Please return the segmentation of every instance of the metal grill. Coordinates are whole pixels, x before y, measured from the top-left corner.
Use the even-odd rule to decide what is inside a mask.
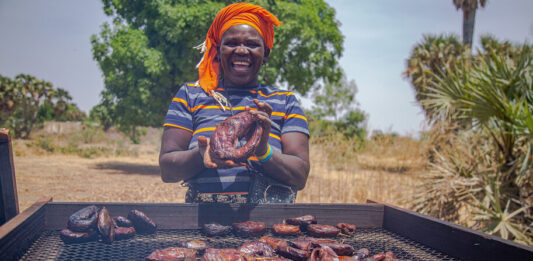
[[[212,248],[237,248],[245,242],[255,240],[259,238],[245,238],[233,236],[215,237],[206,237],[198,230],[158,230],[155,234],[143,235],[138,234],[130,239],[115,241],[111,244],[99,242],[91,242],[75,244],[66,244],[61,240],[59,231],[49,231],[44,231],[20,260],[128,260],[142,260],[156,250],[176,246],[176,242],[188,240],[207,240]],[[348,237],[336,238],[352,246],[356,249],[365,248],[369,249],[372,255],[386,251],[393,251],[398,258],[408,260],[457,260],[445,254],[381,228],[364,229],[358,228],[354,237]],[[281,238],[290,239],[297,237],[287,236]],[[270,231],[265,235],[272,236]]]

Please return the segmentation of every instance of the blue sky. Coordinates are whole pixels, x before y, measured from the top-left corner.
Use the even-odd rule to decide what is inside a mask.
[[[341,24],[341,30],[345,38],[345,50],[340,62],[349,79],[354,79],[358,87],[356,98],[361,109],[368,113],[368,128],[414,135],[423,129],[424,118],[414,100],[414,93],[408,82],[402,76],[406,60],[413,45],[420,41],[423,34],[435,34],[454,33],[461,36],[462,13],[456,10],[451,0],[327,0],[329,4],[337,10],[337,18]],[[51,82],[57,87],[67,89],[71,94],[75,103],[87,113],[99,100],[99,94],[103,87],[103,77],[91,54],[90,35],[98,33],[102,23],[109,20],[103,13],[101,1],[49,0],[1,0],[0,5],[0,74],[11,78],[20,73],[26,73]],[[474,40],[478,43],[480,35],[489,33],[500,39],[521,43],[533,43],[533,0],[489,0],[487,6],[477,12]]]

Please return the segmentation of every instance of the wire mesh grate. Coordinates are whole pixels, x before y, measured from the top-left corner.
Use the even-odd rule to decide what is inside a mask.
[[[60,238],[60,231],[45,230],[42,234],[25,253],[20,260],[143,260],[155,250],[176,246],[177,242],[189,240],[204,240],[209,242],[211,248],[237,248],[245,242],[256,240],[259,238],[246,238],[234,236],[214,237],[205,237],[200,230],[159,230],[154,234],[146,235],[138,234],[129,239],[116,241],[110,244],[95,241],[91,242],[72,244],[65,244]],[[365,248],[369,249],[372,255],[386,251],[393,251],[397,258],[407,260],[457,260],[443,253],[411,240],[381,228],[358,228],[354,236],[337,238],[352,246],[356,249]],[[298,236],[288,236],[284,237],[273,236],[279,238],[292,239]],[[269,230],[265,235],[272,236]]]

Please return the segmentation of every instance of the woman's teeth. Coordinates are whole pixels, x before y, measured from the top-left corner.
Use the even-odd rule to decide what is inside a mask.
[[[234,61],[233,64],[237,66],[249,66],[250,64],[249,62],[241,61]]]

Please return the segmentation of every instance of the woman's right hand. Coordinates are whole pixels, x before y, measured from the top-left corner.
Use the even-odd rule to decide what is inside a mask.
[[[212,159],[209,152],[209,138],[203,136],[199,136],[198,139],[198,143],[199,151],[203,159],[204,165],[207,168],[231,168],[240,166],[240,165],[231,160],[222,160]]]

